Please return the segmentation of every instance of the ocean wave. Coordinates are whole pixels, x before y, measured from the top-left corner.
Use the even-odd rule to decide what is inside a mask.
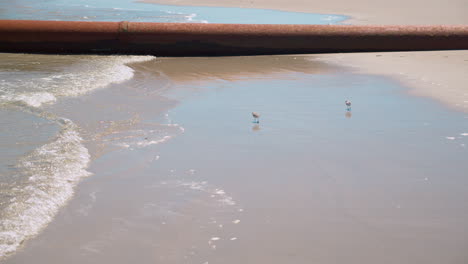
[[[7,190],[9,199],[4,205],[0,213],[0,258],[1,259],[13,252],[27,239],[39,233],[53,218],[60,208],[72,197],[76,184],[84,177],[91,175],[86,169],[91,159],[87,149],[82,144],[82,139],[77,130],[77,126],[69,120],[63,118],[58,120],[62,127],[60,132],[53,141],[40,147],[21,159],[17,165],[17,169],[21,175]]]
[[[17,103],[23,103],[29,106],[36,107],[40,107],[42,104],[47,103],[55,102],[56,101],[56,97],[50,93],[46,92],[38,92],[36,93],[32,93],[12,94],[2,95],[0,96],[0,100],[8,102]]]
[[[27,104],[28,106],[39,107],[46,103],[53,103],[60,97],[77,96],[82,95],[97,89],[105,87],[113,83],[120,83],[131,79],[135,72],[125,64],[148,61],[156,58],[151,56],[49,56],[47,57],[34,55],[20,54],[12,58],[18,60],[18,56],[30,57],[32,62],[41,64],[41,59],[46,64],[53,57],[59,66],[54,69],[46,69],[39,67],[30,70],[26,66],[22,65],[16,69],[11,69],[11,64],[9,70],[0,72],[0,104],[17,103]]]

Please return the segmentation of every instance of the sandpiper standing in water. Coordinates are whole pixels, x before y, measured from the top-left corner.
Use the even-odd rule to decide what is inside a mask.
[[[350,111],[351,109],[351,101],[347,100],[346,99],[345,103],[347,107],[347,111]]]
[[[259,120],[260,114],[256,112],[252,112],[252,115],[254,119],[253,123],[254,122],[255,123],[259,123]]]

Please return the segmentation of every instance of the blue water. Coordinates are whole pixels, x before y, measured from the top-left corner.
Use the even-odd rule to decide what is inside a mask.
[[[116,1],[104,0],[97,1],[89,0],[49,0],[41,1],[21,0],[11,3],[10,1],[2,0],[0,3],[0,19],[48,20],[75,21],[120,21],[124,20],[140,22],[172,22],[223,23],[239,23],[246,24],[250,23],[263,24],[334,24],[344,21],[347,17],[338,15],[302,13],[298,12],[286,12],[274,10],[243,8],[203,7],[176,6],[153,4],[139,3],[128,0],[114,0]]]

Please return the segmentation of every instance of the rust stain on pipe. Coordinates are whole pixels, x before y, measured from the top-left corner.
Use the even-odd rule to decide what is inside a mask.
[[[468,49],[468,26],[360,26],[338,25],[282,25],[170,23],[116,22],[33,21],[29,20],[0,20],[0,52],[48,53],[55,54],[75,53],[84,54],[150,54],[160,56],[222,56],[245,55],[288,54],[355,52],[438,50]]]

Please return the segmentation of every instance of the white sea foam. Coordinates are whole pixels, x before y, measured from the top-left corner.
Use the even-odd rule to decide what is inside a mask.
[[[185,16],[183,17],[185,18],[187,22],[193,22],[204,23],[208,23],[208,21],[206,20],[198,20],[196,19],[197,15],[198,14],[193,13]]]
[[[153,129],[124,130],[119,131],[115,131],[111,134],[103,138],[102,141],[108,144],[132,150],[142,148],[163,143],[171,139],[181,132],[180,128],[177,124],[178,131],[166,130],[167,125],[158,125],[163,128]]]
[[[0,72],[0,76],[3,80],[0,84],[0,104],[20,102],[33,107],[39,107],[45,103],[51,103],[57,100],[58,97],[74,96],[78,96],[106,86],[113,83],[119,83],[131,79],[135,72],[125,64],[136,62],[141,62],[155,59],[152,56],[58,56],[56,58],[60,63],[61,66],[53,70],[47,69],[43,69],[32,71],[25,71],[21,69],[11,72]],[[32,55],[23,54],[17,56],[28,56],[34,56]]]
[[[146,11],[142,9],[137,9],[125,8],[121,8],[115,7],[111,9],[114,10],[118,10],[133,11]]]
[[[136,120],[128,120],[117,123],[112,121],[110,122],[99,121],[103,126],[108,128],[103,135],[101,140],[107,144],[105,145],[112,145],[132,150],[162,143],[167,141],[184,132],[184,128],[178,124],[173,124],[167,113],[166,112],[165,118],[169,124],[149,123],[140,123]],[[108,129],[114,127],[111,132]]]
[[[159,144],[164,142],[172,138],[172,136],[165,136],[160,139],[156,140],[148,140],[137,142],[136,143],[137,146],[144,147],[156,144]]]
[[[178,180],[177,185],[187,187],[193,190],[201,191],[209,194],[211,198],[215,199],[217,202],[223,205],[228,205],[232,206],[236,204],[236,203],[232,197],[228,195],[225,191],[214,187],[209,184],[205,181],[179,181]]]
[[[341,18],[338,16],[329,15],[327,16],[321,20],[328,21],[336,21]]]
[[[182,18],[182,21],[179,21],[184,23],[188,22],[207,23],[209,22],[206,20],[201,20],[195,19],[198,15],[195,13],[188,14],[179,12],[167,11],[163,11],[166,13],[172,16],[173,19],[178,16]]]
[[[55,140],[35,150],[20,160],[16,166],[25,179],[15,183],[8,191],[10,196],[14,197],[1,213],[0,232],[0,259],[15,251],[25,240],[39,233],[52,219],[60,207],[64,205],[73,194],[74,187],[80,179],[91,174],[85,170],[90,160],[89,152],[82,144],[82,139],[78,134],[76,125],[66,119],[61,119],[62,128]]]
[[[197,15],[193,13],[191,14],[185,16],[185,18],[188,19],[186,20],[190,22],[193,21],[193,20]]]
[[[35,107],[40,107],[42,104],[47,103],[55,102],[56,101],[56,97],[50,93],[46,92],[39,92],[35,93],[25,93],[19,94],[13,95],[15,94],[9,94],[0,96],[0,100],[4,101],[15,102],[21,102],[26,104],[27,105]]]
[[[82,139],[78,132],[78,128],[70,120],[53,118],[61,125],[61,130],[54,141],[40,147],[20,159],[16,167],[18,172],[17,179],[10,187],[2,189],[4,197],[11,197],[1,204],[0,219],[0,260],[17,250],[24,241],[38,234],[53,218],[59,209],[72,197],[74,188],[80,179],[89,175],[86,169],[90,160],[90,156],[87,149],[82,144]],[[1,63],[8,66],[0,69],[0,106],[6,104],[17,104],[21,106],[40,107],[44,104],[54,103],[62,97],[73,96],[78,96],[106,86],[112,83],[117,83],[132,79],[134,72],[125,64],[155,59],[151,56],[56,56],[55,61],[51,62],[52,56],[43,57],[35,55],[16,54],[10,56],[11,62],[24,61],[30,64],[40,64],[43,59],[43,64],[55,66],[48,68],[21,67],[14,68],[14,64],[7,62],[9,57],[2,57]],[[163,135],[147,141],[134,141],[135,145],[148,145],[157,144],[168,140],[171,136]],[[13,68],[9,70],[10,64]],[[181,127],[175,125],[182,131]]]

